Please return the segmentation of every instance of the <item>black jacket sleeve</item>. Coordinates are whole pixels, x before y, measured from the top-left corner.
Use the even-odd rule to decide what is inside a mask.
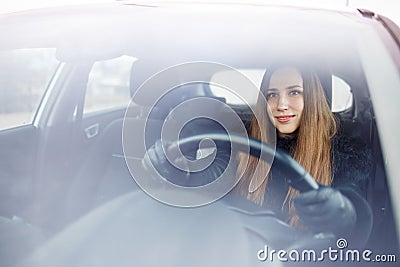
[[[360,247],[364,246],[368,239],[372,229],[373,219],[372,211],[370,206],[366,199],[367,186],[372,172],[372,154],[367,145],[358,140],[342,136],[338,136],[333,143],[333,168],[334,172],[332,187],[337,189],[351,201],[355,208],[357,215],[356,223],[354,229],[349,229],[348,234],[352,246],[356,247]]]

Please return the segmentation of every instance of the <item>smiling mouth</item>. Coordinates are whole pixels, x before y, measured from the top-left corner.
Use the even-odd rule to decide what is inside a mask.
[[[289,115],[285,116],[278,116],[274,117],[276,118],[278,122],[283,123],[289,122],[291,119],[295,117],[295,115]]]

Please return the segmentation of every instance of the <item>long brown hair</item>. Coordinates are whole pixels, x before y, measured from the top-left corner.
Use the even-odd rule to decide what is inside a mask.
[[[304,107],[299,128],[297,132],[297,140],[291,152],[291,156],[311,174],[318,183],[325,185],[331,185],[332,181],[331,140],[337,132],[337,123],[328,103],[321,83],[316,73],[309,68],[294,66],[300,73],[303,79],[304,99]],[[263,161],[259,162],[258,158],[250,157],[248,161],[239,160],[238,173],[244,173],[236,188],[239,193],[254,203],[261,205],[263,204],[265,191],[268,184],[269,172],[270,167],[268,163]],[[248,131],[250,136],[263,141],[267,143],[271,143],[271,134],[263,135],[261,133],[270,132],[271,127],[274,128],[267,114],[267,107],[264,98],[259,96],[255,110],[258,118],[261,118],[262,122],[256,120],[256,116],[252,117],[251,123]],[[298,194],[297,190],[290,188],[282,205],[282,209],[287,202],[289,206],[288,220],[290,224],[296,226],[299,221],[292,203],[293,198]],[[260,169],[264,171],[262,175],[264,180],[261,186],[257,188],[254,192],[250,192],[249,186],[254,175],[256,167],[260,163]],[[264,75],[260,90],[260,94],[266,95],[270,79],[273,73],[279,68],[285,67],[285,65],[278,65],[268,69]]]

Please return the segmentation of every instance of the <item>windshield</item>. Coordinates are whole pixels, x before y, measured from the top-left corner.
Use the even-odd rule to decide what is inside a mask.
[[[74,7],[7,14],[0,17],[0,81],[3,86],[0,92],[0,215],[11,251],[0,263],[12,266],[164,266],[251,266],[267,261],[280,267],[282,262],[262,260],[268,249],[290,249],[339,248],[339,240],[348,242],[350,247],[395,254],[399,242],[397,237],[400,196],[395,190],[399,187],[399,155],[400,116],[396,104],[400,98],[399,49],[386,29],[375,19],[351,12],[271,6],[203,4],[185,5],[147,5],[115,3],[92,7]],[[301,203],[297,215],[295,198],[309,190],[339,197],[335,203],[346,203],[351,216],[340,212],[314,228],[302,225]],[[331,222],[348,218],[351,231],[324,229]],[[364,213],[357,213],[360,206],[365,207]]]

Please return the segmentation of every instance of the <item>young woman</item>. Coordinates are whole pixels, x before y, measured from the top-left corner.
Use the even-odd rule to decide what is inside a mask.
[[[244,174],[235,190],[252,202],[274,210],[285,220],[296,227],[317,232],[333,232],[338,235],[352,237],[359,243],[365,243],[370,233],[372,225],[372,213],[368,203],[363,198],[370,171],[371,156],[366,146],[347,137],[337,134],[338,130],[337,120],[331,111],[319,79],[315,72],[308,68],[302,68],[282,65],[268,69],[263,78],[261,92],[266,98],[260,97],[255,112],[268,123],[258,123],[254,115],[248,134],[269,144],[268,136],[260,133],[269,131],[272,127],[276,127],[277,147],[287,152],[310,173],[320,185],[320,189],[300,194],[288,186],[284,176],[279,169],[272,167],[258,183],[252,183],[255,167],[259,164],[268,165],[264,162],[259,162],[257,158],[251,157],[249,161],[240,161],[238,171]],[[269,169],[267,165],[263,169]]]
[[[245,160],[239,156],[237,174],[241,173],[241,178],[229,197],[234,197],[234,193],[241,195],[248,200],[264,208],[271,209],[283,220],[300,229],[315,232],[333,232],[339,237],[350,237],[353,246],[362,246],[367,240],[372,227],[372,213],[368,203],[363,197],[368,179],[371,163],[371,156],[366,146],[339,134],[337,121],[330,109],[318,76],[311,69],[282,65],[267,69],[262,81],[261,92],[265,97],[259,97],[256,108],[257,116],[253,116],[248,135],[270,144],[270,134],[261,134],[276,131],[277,147],[287,152],[314,177],[317,182],[321,185],[319,189],[299,194],[287,184],[285,177],[278,168],[254,157]],[[201,172],[189,173],[178,170],[169,164],[164,154],[161,142],[157,141],[149,150],[144,165],[148,167],[152,163],[167,180],[182,186],[199,186],[215,180],[223,173],[231,156],[230,151],[219,148],[213,165]],[[255,172],[257,164],[261,164],[261,172]],[[262,119],[258,123],[256,117]]]

